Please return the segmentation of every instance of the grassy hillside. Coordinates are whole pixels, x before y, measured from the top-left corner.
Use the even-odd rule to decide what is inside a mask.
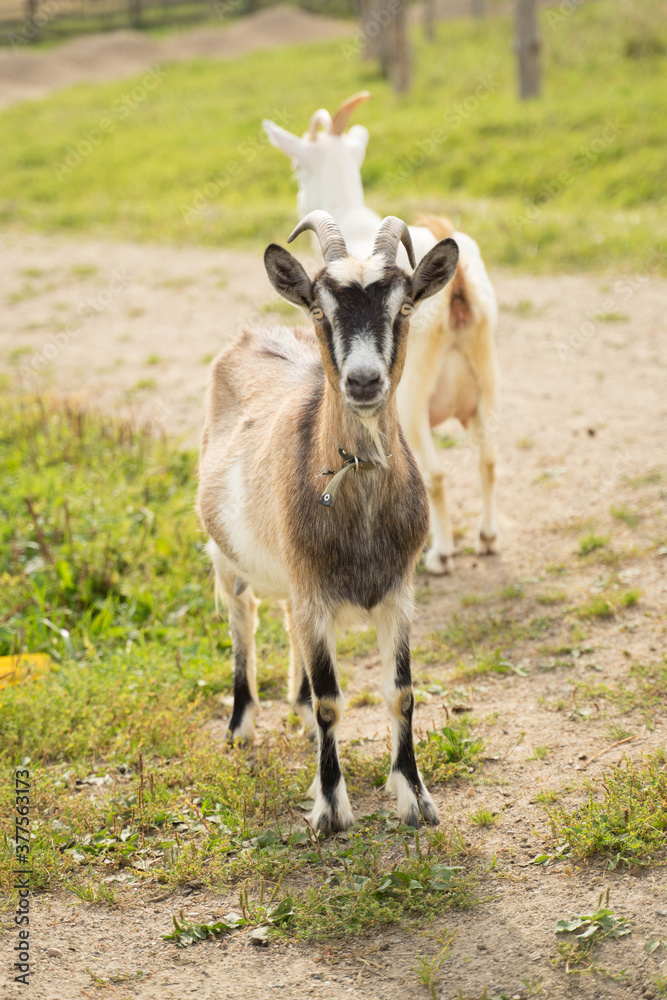
[[[664,125],[667,115],[666,13],[665,0],[646,0],[638,12],[625,0],[591,0],[564,17],[559,8],[542,12],[545,65],[544,99],[523,105],[515,97],[512,25],[507,19],[442,24],[434,47],[415,36],[415,86],[408,96],[397,98],[344,40],[257,54],[222,63],[201,60],[162,67],[154,76],[100,86],[80,85],[42,101],[17,106],[0,114],[0,222],[40,228],[107,233],[118,237],[258,246],[286,234],[295,215],[295,187],[286,158],[267,144],[259,124],[266,115],[301,133],[316,106],[335,106],[343,97],[365,86],[374,97],[356,116],[370,128],[371,140],[363,173],[369,200],[376,208],[412,217],[420,210],[444,211],[477,237],[489,262],[538,270],[596,268],[640,269],[664,262],[665,168]]]

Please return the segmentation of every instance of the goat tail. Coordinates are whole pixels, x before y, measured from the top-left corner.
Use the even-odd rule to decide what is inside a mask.
[[[470,326],[474,319],[471,294],[467,284],[464,268],[459,256],[459,262],[454,276],[448,289],[449,293],[450,308],[449,325],[452,330],[462,330]],[[451,221],[448,217],[426,214],[418,217],[418,224],[424,226],[429,229],[438,241],[453,236],[455,230]]]
[[[420,214],[417,219],[417,225],[425,227],[429,229],[438,241],[452,237],[454,233],[454,227],[450,219],[444,216],[439,216],[431,214]]]

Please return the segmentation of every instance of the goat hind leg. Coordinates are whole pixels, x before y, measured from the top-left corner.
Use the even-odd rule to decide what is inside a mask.
[[[478,411],[475,415],[472,422],[474,435],[478,442],[480,451],[479,456],[479,466],[482,491],[482,502],[483,506],[479,532],[478,551],[480,555],[495,554],[498,550],[498,531],[496,515],[495,494],[496,464],[496,448],[494,436],[485,422],[482,414]]]
[[[450,574],[454,568],[454,556],[455,548],[452,527],[446,500],[444,473],[439,470],[428,477],[427,486],[429,501],[431,526],[433,533],[433,539],[425,557],[425,569],[433,575]]]
[[[288,696],[293,712],[301,718],[303,725],[303,732],[311,739],[316,739],[316,727],[312,704],[312,695],[311,688],[296,630],[292,626],[289,602],[284,602],[285,624],[290,640],[289,683]]]
[[[244,743],[251,742],[254,735],[256,717],[259,710],[259,705],[256,684],[255,635],[257,624],[257,611],[258,603],[250,587],[237,587],[234,568],[211,539],[208,548],[215,570],[216,598],[221,595],[227,607],[234,661],[234,698],[232,714],[228,726],[228,739]]]

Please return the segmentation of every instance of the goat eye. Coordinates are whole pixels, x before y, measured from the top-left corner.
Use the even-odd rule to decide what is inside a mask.
[[[311,310],[311,316],[314,320],[318,321],[324,319],[324,314],[321,308],[316,307]]]
[[[411,303],[406,302],[401,306],[400,311],[401,315],[406,316],[410,315],[413,310],[413,307]]]

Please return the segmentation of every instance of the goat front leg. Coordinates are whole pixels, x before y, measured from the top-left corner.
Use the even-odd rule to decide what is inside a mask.
[[[228,740],[245,743],[253,740],[256,716],[260,710],[256,684],[255,635],[258,621],[257,616],[258,602],[250,588],[237,581],[233,567],[215,543],[211,540],[208,547],[214,565],[216,588],[216,598],[222,597],[227,607],[234,662],[234,697],[232,714],[228,726]]]
[[[484,408],[480,408],[471,420],[474,435],[479,447],[479,464],[482,493],[482,502],[483,506],[479,532],[478,551],[480,555],[495,554],[498,550],[497,538],[498,534],[495,499],[496,461],[496,448],[494,436],[485,418]]]
[[[316,735],[315,717],[313,713],[311,688],[303,656],[296,632],[292,625],[289,601],[284,603],[285,624],[290,640],[289,680],[288,696],[293,712],[301,718],[303,725],[303,732],[311,739],[315,739]]]
[[[337,731],[342,713],[343,701],[338,679],[336,665],[335,627],[333,617],[325,616],[316,608],[305,608],[301,602],[298,612],[293,611],[292,618],[310,682],[312,693],[312,704],[318,740],[318,770],[308,794],[315,799],[313,810],[307,818],[314,831],[326,834],[347,829],[354,821],[338,756]]]
[[[375,609],[374,614],[383,673],[383,691],[391,719],[392,737],[392,756],[391,769],[386,788],[397,796],[397,812],[402,822],[414,827],[420,826],[422,821],[433,826],[439,823],[438,813],[431,797],[425,787],[415,759],[413,728],[414,695],[412,685],[410,655],[410,621],[411,601],[407,594],[389,598]]]

